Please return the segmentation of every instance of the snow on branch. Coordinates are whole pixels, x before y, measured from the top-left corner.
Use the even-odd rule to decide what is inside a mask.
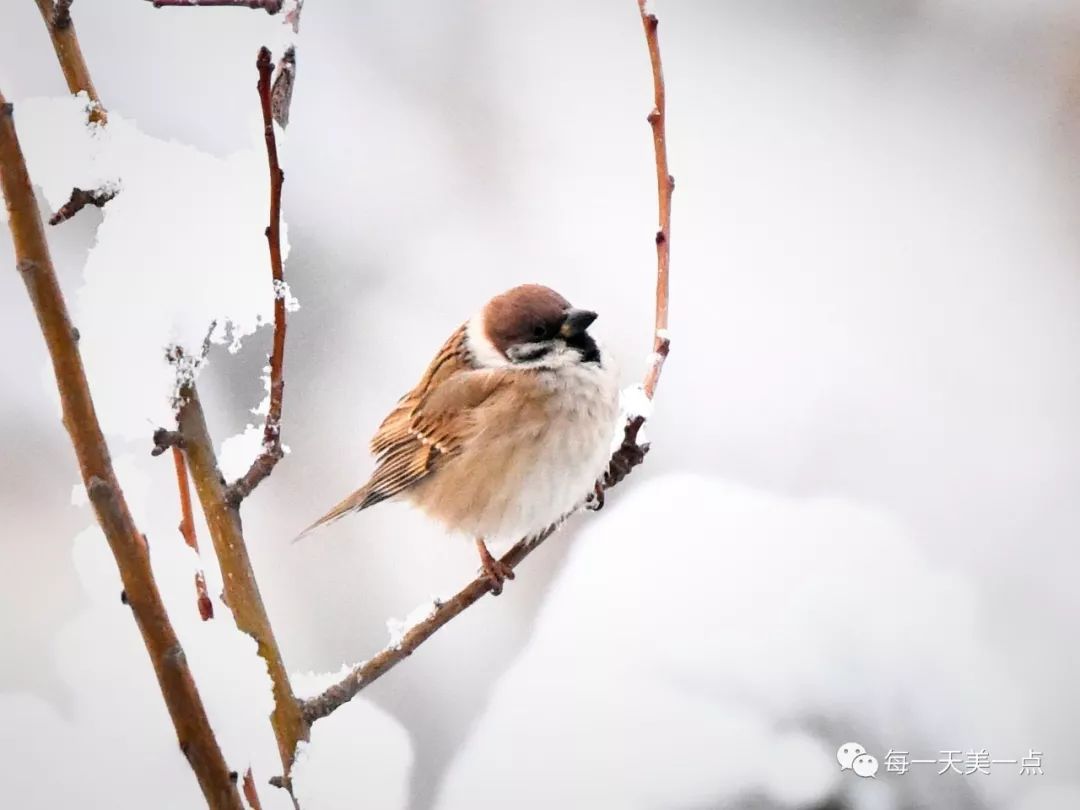
[[[598,485],[592,502],[594,510],[602,507],[604,491],[616,485],[644,460],[649,448],[647,443],[638,442],[670,345],[668,330],[668,278],[671,199],[675,182],[669,173],[666,149],[665,91],[657,33],[658,21],[644,0],[638,1],[651,63],[654,87],[654,107],[647,118],[652,128],[658,186],[659,227],[655,237],[657,256],[656,305],[654,328],[654,347],[641,387],[624,394],[623,408],[626,418],[622,441],[614,451],[604,478]],[[309,725],[330,714],[406,658],[439,629],[492,590],[492,581],[482,574],[448,600],[437,600],[420,620],[396,634],[392,643],[367,660],[353,667],[343,678],[316,696],[302,701],[303,719]],[[513,569],[566,521],[567,515],[534,538],[523,538],[501,557],[501,562]],[[642,392],[647,401],[639,404]]]
[[[283,766],[287,775],[294,757],[296,744],[309,735],[301,716],[299,704],[293,694],[284,661],[260,593],[243,533],[238,505],[228,499],[205,416],[194,383],[190,381],[180,387],[181,404],[177,415],[183,448],[221,570],[225,601],[232,612],[237,628],[256,639],[259,654],[265,661],[271,678],[275,705],[271,719]]]
[[[259,75],[257,87],[261,105],[269,170],[270,222],[265,231],[269,247],[272,285],[275,295],[274,335],[270,361],[270,401],[263,432],[262,450],[244,476],[226,487],[193,377],[178,366],[177,431],[157,430],[154,435],[154,454],[160,454],[169,446],[183,450],[208,527],[223,578],[224,596],[238,628],[257,640],[259,655],[265,660],[272,683],[274,706],[271,719],[286,779],[290,771],[298,742],[308,739],[308,727],[301,714],[299,702],[294,695],[284,661],[260,593],[242,529],[239,508],[244,498],[270,474],[283,453],[280,441],[280,425],[284,384],[282,375],[287,305],[283,274],[280,229],[280,207],[283,173],[279,165],[271,111],[270,77],[273,70],[269,49],[262,47],[255,64]]]
[[[64,418],[86,489],[120,573],[126,602],[130,606],[149,655],[182,751],[193,769],[208,804],[213,810],[242,810],[243,804],[209,722],[182,648],[166,612],[152,572],[146,540],[136,527],[110,459],[110,455],[96,412],[67,308],[50,256],[42,222],[14,124],[13,109],[0,92],[0,188],[5,199],[18,269],[27,289],[51,358]]]

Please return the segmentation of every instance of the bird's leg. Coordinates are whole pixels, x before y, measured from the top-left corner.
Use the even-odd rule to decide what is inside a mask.
[[[594,492],[587,497],[585,503],[586,508],[592,511],[599,511],[604,507],[605,501],[604,489],[601,482],[597,481],[594,486]]]
[[[488,549],[483,538],[476,538],[476,545],[480,555],[483,572],[491,584],[491,591],[493,595],[499,595],[502,591],[503,581],[515,579],[515,575],[511,566],[495,558]]]

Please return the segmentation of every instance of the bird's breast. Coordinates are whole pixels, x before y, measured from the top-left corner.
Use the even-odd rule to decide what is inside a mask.
[[[609,364],[587,363],[572,367],[536,372],[535,387],[526,395],[504,398],[478,415],[479,430],[462,452],[412,491],[411,499],[423,510],[455,532],[485,539],[496,548],[539,532],[576,507],[589,494],[608,463],[618,406],[618,391],[615,373]]]

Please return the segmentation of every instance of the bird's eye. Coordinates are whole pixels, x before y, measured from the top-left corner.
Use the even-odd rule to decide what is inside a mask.
[[[548,331],[545,325],[538,325],[533,328],[532,332],[533,338],[540,340],[546,338]]]

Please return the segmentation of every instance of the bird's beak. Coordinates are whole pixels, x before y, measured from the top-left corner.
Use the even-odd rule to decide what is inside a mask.
[[[595,321],[598,316],[596,312],[581,309],[571,308],[566,313],[565,319],[560,329],[560,333],[562,337],[567,338],[573,337],[582,333]]]

